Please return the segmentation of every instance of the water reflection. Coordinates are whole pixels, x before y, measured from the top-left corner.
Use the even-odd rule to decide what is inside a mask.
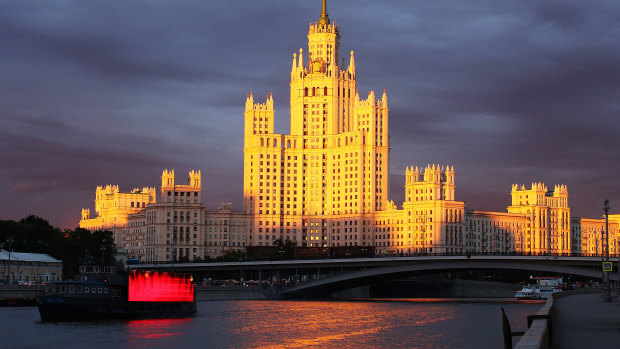
[[[147,346],[149,341],[157,341],[167,337],[177,336],[183,334],[187,326],[192,320],[191,318],[182,318],[180,319],[152,319],[127,321],[126,326],[126,331],[129,343],[137,344],[141,343]]]
[[[368,345],[370,340],[389,345],[395,336],[408,337],[413,328],[426,326],[436,323],[444,322],[454,318],[455,314],[454,307],[441,304],[412,308],[406,304],[386,303],[349,302],[252,302],[250,309],[246,309],[241,316],[234,319],[235,324],[229,328],[234,338],[249,339],[238,344],[242,347],[261,348],[337,347],[351,347]]]
[[[393,301],[223,301],[198,303],[198,315],[192,318],[156,320],[93,322],[89,323],[61,323],[39,324],[37,308],[0,308],[0,328],[12,335],[3,337],[0,347],[13,348],[34,347],[75,348],[144,347],[172,348],[181,347],[217,348],[441,348],[497,348],[503,345],[500,303],[441,302],[437,300],[403,300]],[[514,331],[525,331],[527,315],[536,313],[542,304],[514,303],[503,304]]]

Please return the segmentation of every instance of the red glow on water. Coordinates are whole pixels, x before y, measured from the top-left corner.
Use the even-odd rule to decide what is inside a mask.
[[[194,298],[194,287],[190,279],[185,277],[164,272],[142,272],[132,271],[129,276],[128,300],[138,302],[193,302]]]
[[[184,333],[178,329],[186,324],[191,320],[187,318],[182,319],[159,319],[155,320],[151,319],[147,320],[138,320],[128,321],[127,323],[130,336],[130,342],[136,339],[140,339],[159,340],[165,338],[183,334]]]

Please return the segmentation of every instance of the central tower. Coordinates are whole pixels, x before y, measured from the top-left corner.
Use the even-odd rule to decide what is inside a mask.
[[[302,49],[293,55],[290,79],[290,135],[274,134],[273,96],[269,95],[265,103],[255,103],[251,94],[246,98],[244,149],[244,207],[251,220],[251,245],[268,246],[277,238],[289,239],[301,246],[329,246],[348,230],[343,228],[344,224],[369,225],[351,238],[362,246],[371,243],[370,225],[373,213],[385,205],[388,192],[388,162],[389,150],[387,97],[384,90],[381,100],[371,91],[366,100],[361,100],[357,91],[354,55],[351,50],[348,67],[344,68],[344,60],[340,63],[340,37],[338,25],[330,21],[324,0],[319,21],[309,24],[307,56]]]

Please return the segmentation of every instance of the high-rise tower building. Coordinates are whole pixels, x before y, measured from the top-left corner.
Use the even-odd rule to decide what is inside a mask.
[[[352,50],[347,68],[340,61],[340,37],[338,25],[330,21],[323,0],[323,9],[318,21],[309,25],[307,56],[301,48],[298,55],[293,54],[290,82],[290,135],[275,134],[273,96],[269,95],[263,104],[255,103],[253,94],[247,96],[245,112],[244,159],[244,206],[247,214],[253,218],[250,225],[252,245],[270,245],[275,238],[295,240],[299,246],[327,246],[331,236],[339,232],[338,226],[355,218],[354,224],[382,208],[387,203],[389,152],[388,119],[388,105],[385,91],[379,100],[371,90],[366,100],[360,99],[357,88],[355,61]]]
[[[602,232],[606,229],[605,220],[571,217],[567,187],[559,184],[551,191],[542,183],[533,183],[530,189],[514,184],[511,193],[512,201],[506,212],[472,210],[455,198],[455,172],[452,166],[429,165],[424,168],[412,167],[405,170],[405,200],[400,208],[388,198],[389,137],[388,132],[388,104],[385,90],[378,100],[372,90],[365,101],[359,98],[354,54],[351,50],[347,66],[341,56],[339,26],[329,20],[325,0],[318,20],[308,27],[308,48],[293,55],[290,77],[290,134],[275,134],[274,96],[268,95],[265,103],[256,103],[252,94],[247,95],[245,110],[244,153],[244,211],[233,211],[231,204],[223,203],[217,211],[207,211],[199,198],[202,188],[200,171],[190,171],[187,185],[176,185],[174,171],[162,172],[160,198],[157,202],[155,188],[134,189],[131,193],[120,193],[117,186],[97,187],[95,205],[98,217],[90,218],[90,209],[83,209],[80,226],[89,229],[113,229],[116,244],[127,249],[130,257],[148,261],[197,260],[218,257],[233,251],[248,253],[247,247],[272,246],[277,238],[292,240],[309,255],[332,255],[330,247],[335,247],[344,255],[410,255],[429,253],[513,253],[536,254],[579,253],[586,255],[600,254],[603,249]],[[619,215],[610,215],[608,247],[611,254],[620,251]]]

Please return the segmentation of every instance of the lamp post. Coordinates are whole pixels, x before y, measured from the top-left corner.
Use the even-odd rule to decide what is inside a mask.
[[[106,248],[106,246],[102,245],[100,248],[102,252],[101,253],[101,265],[103,269],[104,263],[104,255]]]
[[[8,254],[9,252],[8,259],[8,264],[7,279],[7,283],[10,283],[11,261],[12,244],[14,241],[12,237],[8,237],[7,240],[9,247]]]
[[[617,290],[619,297],[620,295],[620,239],[618,239],[617,242],[618,247],[616,248],[618,260],[617,266],[618,272],[617,286]]]
[[[602,242],[601,240],[602,248],[602,264],[609,261],[609,254],[608,235],[609,230],[608,217],[609,208],[610,210],[609,200],[605,199],[603,205],[603,209],[605,213],[605,229],[602,233]],[[603,268],[603,302],[611,302],[611,296],[609,280],[609,272]]]
[[[620,297],[620,239],[618,239],[617,242],[618,247],[617,248],[617,254],[618,260],[617,267],[618,271],[617,288],[617,292]],[[619,300],[620,302],[620,298],[619,296]]]
[[[426,215],[424,214],[422,218],[421,232],[422,238],[422,252],[424,256],[426,253],[425,241],[426,237],[426,225],[425,227],[426,221]]]

